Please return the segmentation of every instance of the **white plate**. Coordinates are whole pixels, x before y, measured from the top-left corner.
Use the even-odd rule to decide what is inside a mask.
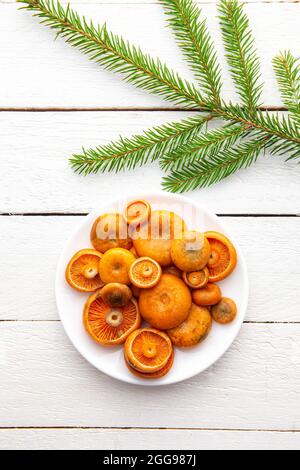
[[[160,194],[145,194],[131,195],[130,200],[141,198],[148,200],[154,209],[167,209],[175,212],[182,216],[187,223],[190,229],[196,229],[200,231],[214,230],[224,233],[233,241],[238,253],[238,265],[230,277],[219,283],[224,296],[232,297],[236,301],[238,308],[238,316],[234,322],[225,326],[214,323],[211,333],[203,343],[195,347],[187,349],[180,349],[176,348],[174,364],[169,373],[162,378],[153,380],[140,379],[129,372],[124,363],[122,346],[114,347],[104,347],[94,342],[87,334],[82,323],[82,312],[84,304],[88,295],[74,290],[65,282],[65,269],[69,260],[76,251],[91,246],[89,236],[93,221],[101,214],[108,212],[120,212],[128,201],[126,199],[112,203],[100,205],[83,220],[66,244],[60,257],[57,269],[55,286],[57,305],[61,320],[66,332],[73,344],[83,357],[99,370],[115,378],[129,383],[153,386],[176,383],[182,381],[202,372],[218,360],[228,349],[236,337],[243,322],[246,311],[248,299],[248,278],[246,266],[241,250],[232,234],[218,217],[199,204],[181,196],[158,193]]]

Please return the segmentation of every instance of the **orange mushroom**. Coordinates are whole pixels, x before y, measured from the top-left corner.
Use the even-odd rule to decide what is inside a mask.
[[[102,254],[95,250],[91,249],[84,249],[79,251],[72,257],[67,266],[65,274],[66,280],[71,287],[82,292],[92,292],[103,286],[103,282],[99,275],[99,263],[102,257]]]
[[[209,276],[209,272],[207,267],[206,267],[199,271],[188,272],[190,273],[184,272],[183,275],[183,279],[186,284],[193,289],[198,289],[206,286],[208,282]]]
[[[212,319],[209,310],[205,307],[198,306],[193,303],[189,313],[189,314],[186,320],[177,327],[169,330],[167,332],[171,339],[174,345],[178,347],[189,347],[194,346],[199,343],[204,341],[207,337],[211,329],[212,325]]]
[[[231,322],[236,318],[237,312],[237,308],[236,304],[233,300],[229,298],[223,297],[220,302],[212,307],[212,315],[214,320],[218,323],[223,324],[227,324]]]
[[[136,259],[132,253],[128,250],[121,248],[112,248],[104,253],[99,266],[100,277],[105,284],[117,282],[118,283],[126,284],[130,284],[129,271],[131,265]]]
[[[182,235],[183,232],[186,227],[184,222],[176,213],[163,210],[158,211],[153,211],[151,214],[150,223],[148,224],[138,232],[131,234],[134,246],[137,252],[140,257],[150,257],[159,263],[163,267],[168,266],[172,264],[171,256],[170,252],[171,248],[171,240]]]
[[[105,303],[106,303],[111,307],[122,307],[128,304],[132,297],[132,292],[128,286],[124,284],[118,283],[109,283],[102,288],[100,292],[103,299]]]
[[[173,239],[171,246],[171,257],[174,264],[183,271],[188,272],[202,270],[206,265],[210,256],[210,246],[206,237],[202,233],[195,231],[187,231],[181,239]]]
[[[90,235],[91,242],[95,249],[103,253],[110,249],[118,247],[126,249],[130,249],[132,245],[132,241],[129,236],[128,231],[127,225],[120,214],[116,213],[108,213],[100,216],[96,219],[92,227]]]
[[[83,322],[86,330],[93,340],[103,345],[118,345],[124,343],[128,335],[135,330],[140,327],[141,321],[138,306],[135,300],[131,299],[125,307],[113,308],[104,302],[100,289],[90,296],[85,305],[83,316]]]
[[[134,286],[141,288],[150,288],[154,286],[159,282],[162,272],[160,265],[154,260],[148,257],[141,257],[136,260],[130,267],[129,272],[129,276],[131,281]]]
[[[191,295],[190,291],[184,282],[177,277],[169,274],[163,274],[160,279],[159,283],[155,286],[149,289],[143,289],[140,294],[139,301],[139,306],[142,317],[155,328],[164,330],[175,327],[184,321],[188,315],[191,304]]]
[[[206,236],[210,245],[211,251],[210,257],[207,265],[209,272],[209,282],[217,282],[222,280],[229,276],[233,271],[237,264],[237,254],[235,248],[229,239],[224,235],[220,233],[211,231],[205,233],[205,237]]]
[[[127,205],[124,211],[123,215],[124,219],[128,225],[135,226],[149,220],[151,212],[151,206],[147,201],[143,200],[134,200]]]
[[[197,305],[204,306],[209,306],[217,304],[221,299],[222,295],[221,290],[216,284],[208,283],[204,288],[198,289],[193,291],[192,293],[193,303],[194,301]]]
[[[168,335],[161,331],[151,328],[143,328],[135,331],[129,335],[126,341],[124,349],[125,359],[132,368],[143,373],[154,373],[159,371],[166,366],[172,354],[173,350],[171,341]]]
[[[155,379],[160,378],[164,376],[169,372],[172,367],[174,360],[174,349],[166,365],[159,370],[155,372],[149,373],[142,372],[137,370],[133,367],[131,366],[126,357],[125,356],[125,361],[126,365],[130,372],[140,378],[147,379]]]

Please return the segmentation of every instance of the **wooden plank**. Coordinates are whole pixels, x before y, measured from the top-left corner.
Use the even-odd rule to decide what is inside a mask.
[[[299,388],[300,384],[300,325],[268,325],[248,324],[243,326],[241,333],[227,354],[206,372],[183,383],[159,388],[131,386],[106,377],[90,365],[76,352],[67,339],[60,324],[55,322],[1,322],[0,327],[1,341],[0,370],[1,374],[0,409],[2,427],[45,427],[68,426],[109,427],[158,427],[216,429],[237,429],[300,430]]]
[[[92,450],[125,450],[130,449],[141,450],[145,449],[150,450],[178,450],[179,446],[183,450],[191,450],[195,449],[204,450],[298,450],[300,446],[300,433],[287,432],[243,431],[218,431],[196,430],[154,430],[134,429],[130,430],[112,429],[1,429],[0,434],[0,450],[39,450],[44,449],[69,450],[73,449]]]
[[[114,197],[123,197],[125,188],[128,194],[136,192],[154,191],[162,189],[160,185],[163,174],[156,164],[116,175],[96,175],[85,177],[74,174],[68,163],[68,159],[73,153],[81,151],[81,147],[93,147],[101,143],[106,143],[122,134],[128,136],[158,124],[181,119],[189,114],[175,111],[161,112],[54,112],[44,113],[4,112],[0,113],[2,171],[5,176],[0,187],[0,212],[86,212],[95,206],[96,201]],[[210,188],[190,193],[191,198],[205,204],[217,213],[299,213],[300,188],[299,183],[300,166],[293,162],[285,162],[283,157],[263,157],[249,169],[240,171],[226,180]]]
[[[3,45],[0,60],[1,75],[0,108],[23,107],[60,107],[125,108],[173,106],[157,98],[136,90],[130,85],[121,83],[119,78],[91,63],[77,51],[73,50],[61,40],[53,41],[53,32],[37,23],[28,12],[18,11],[18,6],[14,4],[0,4],[0,40]],[[125,36],[131,41],[140,45],[148,53],[159,56],[184,77],[192,78],[183,61],[171,33],[165,26],[165,16],[161,5],[157,3],[137,4],[105,4],[93,3],[75,5],[78,12],[96,20],[107,20],[108,26],[114,31]],[[293,53],[299,55],[298,27],[300,16],[300,3],[251,3],[246,5],[262,64],[263,79],[266,84],[264,91],[264,103],[269,106],[280,106],[281,102],[275,83],[271,62],[273,56],[282,50],[291,48]],[[224,98],[234,98],[233,88],[226,69],[216,12],[216,4],[203,4],[203,14],[208,17],[208,24],[215,39],[224,73]],[[273,21],[265,21],[271,17]]]
[[[65,240],[80,222],[81,217],[0,217],[0,233],[6,233],[0,247],[0,258],[5,269],[5,274],[2,281],[3,289],[0,290],[1,320],[50,320],[58,318],[53,292],[54,279],[57,260]],[[300,268],[296,262],[300,253],[300,218],[226,218],[226,222],[232,229],[240,243],[245,255],[250,277],[250,300],[246,320],[251,321],[299,322],[299,295],[295,286],[299,285],[300,277]],[[7,292],[16,294],[7,296]]]

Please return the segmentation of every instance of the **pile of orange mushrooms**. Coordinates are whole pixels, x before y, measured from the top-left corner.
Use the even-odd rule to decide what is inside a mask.
[[[222,296],[221,288],[216,283],[228,277],[237,265],[237,253],[231,241],[223,234],[212,231],[202,233],[195,230],[189,230],[183,219],[173,212],[165,210],[153,210],[148,202],[143,200],[134,200],[126,206],[123,213],[108,213],[101,215],[95,220],[91,229],[90,237],[93,248],[86,248],[76,253],[69,262],[66,269],[66,280],[71,287],[79,291],[91,294],[85,304],[83,314],[83,324],[90,337],[99,344],[106,346],[124,345],[125,364],[132,373],[140,377],[148,379],[162,377],[172,368],[174,357],[174,347],[183,348],[194,346],[204,341],[211,331],[213,320],[221,324],[228,324],[236,319],[237,309],[234,300]],[[150,326],[142,326],[143,321]]]

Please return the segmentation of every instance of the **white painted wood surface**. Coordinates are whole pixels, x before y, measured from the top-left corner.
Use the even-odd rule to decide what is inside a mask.
[[[242,450],[246,448],[250,450],[293,450],[300,447],[300,433],[290,432],[282,433],[270,431],[233,431],[201,430],[154,430],[90,429],[12,429],[8,430],[0,430],[0,448],[12,449],[12,448],[37,450],[41,448],[46,449],[72,449],[103,450],[110,449],[114,450],[141,449],[154,450],[158,449],[167,450],[178,450],[178,442],[183,450],[192,450],[196,448],[200,450],[225,450],[229,448],[237,450]]]
[[[2,264],[0,303],[0,448],[79,448],[218,449],[300,449],[300,353],[299,266],[300,242],[299,167],[276,157],[262,158],[256,165],[213,188],[192,193],[190,197],[205,204],[217,213],[233,215],[225,218],[243,248],[249,269],[251,290],[248,314],[240,335],[228,353],[213,367],[200,376],[176,386],[152,390],[124,385],[104,376],[90,366],[74,349],[65,335],[58,319],[54,298],[54,279],[56,263],[64,241],[85,213],[101,200],[120,196],[126,191],[159,189],[161,173],[155,165],[127,174],[84,177],[73,174],[66,159],[83,145],[88,147],[107,142],[121,134],[128,135],[162,122],[179,119],[188,114],[177,110],[159,99],[137,91],[83,57],[60,40],[54,42],[52,33],[22,11],[12,0],[0,0],[0,128],[1,168],[0,201],[0,257]],[[165,19],[160,5],[152,0],[74,0],[77,9],[88,16],[105,20],[114,31],[141,45],[148,52],[157,54],[186,77],[191,77],[168,30],[163,27]],[[257,41],[265,81],[264,100],[269,107],[281,106],[271,66],[271,59],[278,51],[288,48],[300,56],[299,30],[300,4],[291,2],[264,2],[251,0],[246,6]],[[208,0],[202,6],[217,43],[223,65],[215,2]],[[224,89],[226,97],[235,96],[227,74]],[[75,108],[92,109],[97,111],[69,111]],[[59,108],[61,112],[50,112],[49,108]],[[20,108],[29,108],[33,111],[19,112]]]
[[[299,430],[300,410],[299,405],[300,369],[300,324],[244,324],[240,334],[229,351],[217,363],[204,373],[180,384],[158,388],[128,385],[105,376],[86,362],[70,344],[59,322],[0,322],[0,332],[3,343],[0,362],[1,380],[0,400],[1,406],[1,426],[53,427],[58,426],[127,427],[237,429]]]

